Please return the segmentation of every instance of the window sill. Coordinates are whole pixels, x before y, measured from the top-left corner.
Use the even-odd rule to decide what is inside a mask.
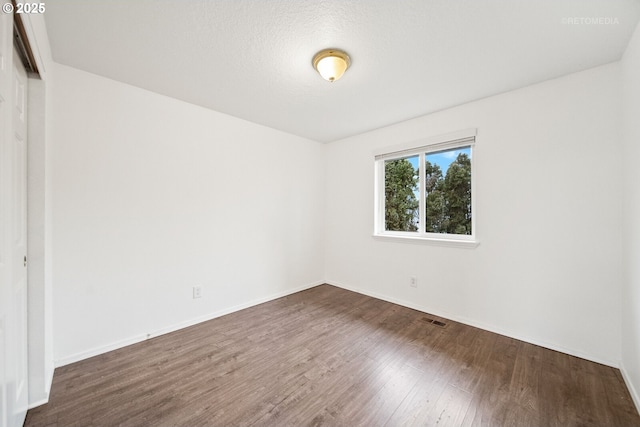
[[[374,240],[416,244],[423,244],[439,246],[454,247],[472,249],[476,248],[481,243],[476,240],[457,239],[449,238],[420,237],[422,236],[410,236],[386,234],[374,234],[373,236]]]

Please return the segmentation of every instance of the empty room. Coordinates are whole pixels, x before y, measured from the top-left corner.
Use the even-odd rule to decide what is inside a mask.
[[[640,166],[640,0],[188,0],[0,0],[0,426],[640,426]]]

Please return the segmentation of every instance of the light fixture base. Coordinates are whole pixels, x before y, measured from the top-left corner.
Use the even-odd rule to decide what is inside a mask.
[[[345,52],[339,49],[332,48],[322,50],[314,56],[312,62],[313,66],[324,79],[330,82],[340,79],[344,73],[349,67],[351,63],[349,55]]]

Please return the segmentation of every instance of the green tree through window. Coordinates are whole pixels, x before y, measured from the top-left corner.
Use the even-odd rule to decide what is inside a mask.
[[[467,153],[458,153],[456,159],[449,166],[443,178],[441,168],[436,164],[432,164],[429,160],[431,156],[427,153],[425,163],[426,221],[425,228],[427,232],[451,234],[472,235],[471,223],[471,159]]]
[[[419,181],[418,172],[408,159],[398,159],[385,162],[385,226],[386,230],[399,231],[417,231],[418,227],[417,222],[419,214],[419,202],[416,196]],[[417,159],[416,155],[413,159]]]

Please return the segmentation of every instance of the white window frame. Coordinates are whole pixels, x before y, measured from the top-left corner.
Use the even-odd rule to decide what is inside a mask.
[[[474,248],[480,243],[477,238],[476,181],[476,164],[475,151],[477,130],[475,128],[427,138],[379,150],[374,152],[375,166],[375,201],[374,238],[381,240],[387,240],[411,243],[423,243],[459,247]],[[420,219],[418,231],[414,232],[385,230],[385,161],[405,158],[419,155],[419,165],[425,165],[425,156],[430,153],[462,147],[470,147],[471,153],[471,206],[472,211],[471,222],[472,235],[462,235],[425,232],[426,206],[424,195],[425,175],[422,169],[420,173],[419,180],[420,195],[419,200]]]

